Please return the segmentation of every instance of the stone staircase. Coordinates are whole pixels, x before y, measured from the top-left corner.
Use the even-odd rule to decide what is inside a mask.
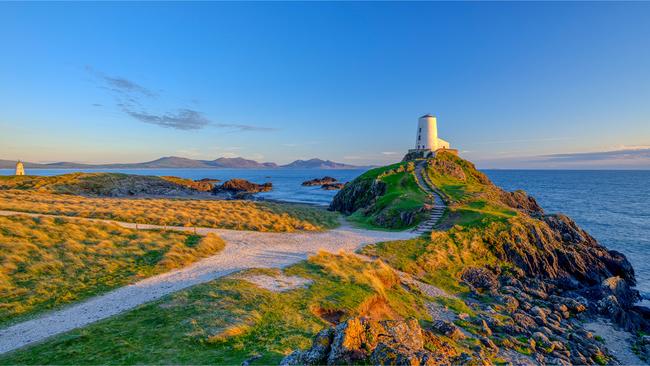
[[[432,231],[434,227],[438,224],[447,207],[447,206],[440,193],[425,174],[423,174],[424,168],[426,161],[416,164],[414,175],[415,173],[416,180],[421,189],[425,191],[428,195],[432,197],[434,202],[434,207],[430,212],[430,217],[421,223],[416,228],[412,230],[414,233],[421,234]]]

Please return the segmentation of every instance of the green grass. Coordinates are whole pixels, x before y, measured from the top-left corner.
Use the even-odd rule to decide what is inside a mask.
[[[132,311],[53,338],[43,343],[0,356],[0,364],[238,364],[254,355],[262,355],[252,364],[276,364],[293,349],[309,347],[313,335],[329,323],[319,315],[339,313],[343,316],[367,315],[377,316],[376,310],[369,306],[379,299],[394,312],[392,316],[412,316],[423,319],[428,317],[421,299],[402,288],[395,279],[391,270],[378,262],[365,262],[348,254],[337,255],[323,253],[286,269],[286,274],[303,276],[314,280],[311,286],[282,293],[276,293],[262,289],[240,279],[223,279],[196,286],[166,297],[156,302],[144,305]]]
[[[0,324],[5,324],[96,295],[150,276],[184,266],[204,257],[215,254],[224,248],[225,243],[214,234],[204,237],[178,232],[131,230],[112,224],[53,218],[34,218],[23,216],[0,217]]]
[[[359,179],[379,179],[387,185],[386,192],[377,198],[371,207],[361,208],[348,217],[348,220],[357,226],[369,229],[402,230],[414,227],[425,217],[427,213],[417,213],[414,222],[408,223],[401,219],[400,215],[407,212],[418,212],[428,200],[427,194],[419,187],[408,163],[399,163],[390,166],[374,169],[363,174]]]

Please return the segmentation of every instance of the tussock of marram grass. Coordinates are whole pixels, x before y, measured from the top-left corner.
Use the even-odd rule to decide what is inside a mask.
[[[23,216],[0,217],[0,324],[20,316],[52,308],[88,297],[129,283],[139,279],[187,265],[199,259],[217,253],[226,245],[218,236],[211,234],[203,238],[185,233],[160,231],[137,231],[106,223],[74,221],[56,218],[34,218]]]
[[[337,254],[321,251],[316,255],[309,258],[308,261],[313,264],[319,266],[331,276],[335,276],[343,283],[354,283],[368,286],[380,295],[385,295],[387,288],[391,288],[399,283],[399,277],[392,269],[380,260],[369,262],[364,260],[358,256],[348,252],[341,252]]]
[[[32,191],[10,190],[0,190],[0,209],[19,211],[116,220],[120,221],[175,226],[192,226],[261,231],[290,232],[297,230],[317,231],[338,226],[338,215],[320,208],[301,205],[261,202],[176,199],[138,199],[116,198],[92,198],[80,196],[45,193]]]

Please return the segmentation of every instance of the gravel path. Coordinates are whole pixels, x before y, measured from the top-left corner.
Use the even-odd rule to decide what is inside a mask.
[[[594,334],[602,337],[604,341],[605,345],[612,355],[614,355],[621,365],[632,366],[648,364],[640,359],[631,349],[633,337],[631,333],[621,330],[616,329],[610,322],[602,319],[599,319],[585,324],[584,328]]]
[[[364,230],[345,226],[325,232],[272,233],[205,228],[166,227],[170,230],[193,231],[203,235],[212,232],[217,234],[225,240],[227,244],[224,250],[218,254],[204,259],[187,267],[155,276],[79,303],[0,330],[0,353],[4,353],[89,324],[132,309],[137,306],[157,299],[168,294],[245,269],[258,268],[284,267],[305,259],[320,250],[335,252],[342,250],[354,251],[364,245],[376,242],[411,238],[415,234],[408,232],[388,232]],[[7,211],[0,211],[0,215],[54,216]],[[96,221],[112,222],[127,228],[135,228],[135,224],[105,220],[92,220]],[[163,226],[139,224],[138,229],[161,229]]]

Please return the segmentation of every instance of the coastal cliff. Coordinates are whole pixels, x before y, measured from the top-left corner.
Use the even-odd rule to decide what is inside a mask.
[[[611,321],[616,327],[636,335],[650,330],[649,309],[635,305],[640,298],[636,290],[634,270],[623,254],[606,248],[564,214],[546,214],[535,200],[522,191],[507,192],[496,186],[470,163],[452,154],[443,153],[420,162],[430,182],[448,198],[448,211],[432,232],[416,239],[375,244],[362,249],[362,254],[383,261],[394,269],[413,277],[419,283],[433,286],[444,291],[446,300],[436,299],[430,303],[446,303],[444,307],[429,305],[431,318],[412,323],[405,319],[350,318],[319,334],[319,342],[306,351],[295,353],[285,359],[286,364],[367,362],[385,364],[488,364],[501,362],[519,364],[617,364],[616,360],[601,338],[586,330],[585,323],[601,320]],[[330,208],[352,216],[370,215],[400,186],[382,179],[382,174],[412,174],[412,162],[407,161],[358,178],[347,185],[335,198]],[[645,338],[639,338],[636,345],[638,353],[648,352]],[[384,221],[374,219],[373,224],[380,226]],[[402,342],[406,339],[417,339],[415,343]]]

